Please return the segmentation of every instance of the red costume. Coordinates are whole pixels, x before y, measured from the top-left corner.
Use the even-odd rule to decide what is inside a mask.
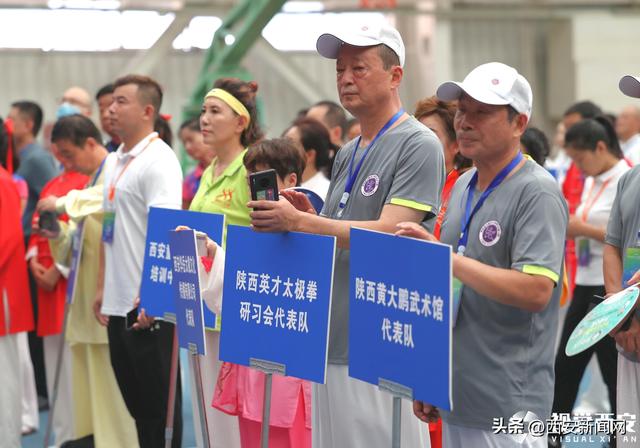
[[[7,321],[9,321],[9,334],[29,331],[33,330],[34,324],[29,289],[24,247],[23,243],[24,239],[21,221],[21,208],[19,194],[10,174],[0,166],[0,214],[2,221],[0,228],[0,298],[2,298],[2,290],[6,293],[9,316],[5,316],[5,306],[0,306],[0,336],[7,335]]]
[[[54,335],[62,332],[67,282],[65,278],[61,277],[52,291],[46,291],[38,286],[38,299],[37,336],[43,336]],[[41,199],[50,196],[62,197],[66,195],[69,191],[83,189],[89,180],[88,176],[76,172],[68,171],[54,178],[44,186],[40,196]],[[54,261],[49,246],[48,239],[34,233],[29,240],[28,250],[37,249],[37,261],[47,269],[54,265]],[[39,216],[36,211],[33,216],[33,223],[38,222]],[[69,220],[67,215],[62,215],[57,218],[65,221]]]

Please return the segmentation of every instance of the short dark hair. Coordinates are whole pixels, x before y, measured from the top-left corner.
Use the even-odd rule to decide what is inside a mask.
[[[457,106],[456,102],[447,102],[440,100],[435,96],[431,96],[423,99],[418,102],[414,113],[415,118],[419,120],[432,115],[438,116],[444,124],[445,131],[450,141],[456,141],[456,134],[454,126],[455,115],[457,111]],[[472,167],[472,161],[458,152],[454,158],[454,166],[456,170],[464,170]]]
[[[607,117],[601,115],[594,118],[585,119],[573,125],[565,134],[565,147],[580,150],[588,150],[595,151],[598,142],[601,141],[605,144],[610,153],[619,159],[624,158],[615,129],[610,121]]]
[[[79,114],[72,115],[63,117],[57,120],[52,129],[51,136],[51,141],[55,143],[62,140],[66,140],[70,142],[74,145],[80,147],[84,146],[88,138],[93,138],[98,144],[102,144],[102,138],[100,132],[94,123],[90,119],[83,115]]]
[[[565,117],[569,115],[576,114],[580,115],[582,119],[593,118],[602,114],[602,109],[597,105],[591,101],[580,101],[572,105],[564,112],[563,116]]]
[[[333,128],[337,126],[341,128],[343,135],[347,132],[347,117],[344,108],[335,102],[328,100],[323,100],[314,104],[312,107],[323,106],[327,108],[327,111],[325,115],[325,119],[330,128]]]
[[[166,143],[167,145],[171,147],[173,142],[173,133],[169,122],[163,115],[158,115],[155,120],[154,125],[154,131],[158,133],[158,137]]]
[[[263,133],[259,125],[256,100],[258,85],[255,81],[247,82],[237,78],[221,78],[216,80],[213,87],[222,89],[229,93],[244,105],[250,116],[250,121],[248,126],[242,133],[240,137],[241,144],[246,147],[262,139]]]
[[[198,117],[197,117],[186,120],[182,123],[179,128],[179,132],[180,132],[185,129],[188,129],[195,132],[199,132],[201,131],[200,126],[200,121]]]
[[[113,83],[114,92],[116,88],[131,84],[137,85],[138,89],[137,96],[143,104],[151,104],[154,108],[155,116],[158,117],[163,98],[163,92],[159,83],[150,77],[142,75],[130,74],[119,78]]]
[[[377,45],[379,51],[379,55],[382,61],[383,67],[384,70],[388,70],[394,66],[399,66],[400,64],[399,56],[391,48],[384,44]]]
[[[11,107],[18,109],[21,114],[26,115],[29,119],[33,121],[33,125],[32,134],[34,137],[37,136],[42,125],[43,117],[43,112],[41,107],[37,103],[30,101],[24,100],[22,101],[17,101],[11,104]]]
[[[543,167],[550,152],[550,144],[548,139],[544,133],[539,129],[535,127],[528,127],[522,135],[520,139],[521,145],[525,147],[529,156],[537,163]]]
[[[295,127],[298,129],[304,151],[315,150],[316,154],[316,168],[321,170],[329,167],[330,163],[330,150],[334,151],[338,149],[331,142],[329,133],[324,125],[316,119],[305,117],[296,120],[289,129]]]
[[[275,170],[278,176],[283,180],[289,173],[295,173],[297,177],[297,185],[300,185],[305,167],[305,158],[300,148],[289,139],[283,138],[276,138],[261,141],[250,146],[243,159],[244,167],[250,172],[255,172],[258,165],[263,165]]]
[[[95,96],[96,101],[98,101],[101,97],[109,94],[113,94],[114,90],[115,90],[114,85],[113,83],[109,83],[100,88],[97,92]]]

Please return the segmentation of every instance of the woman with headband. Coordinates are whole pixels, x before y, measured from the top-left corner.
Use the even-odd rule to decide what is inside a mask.
[[[200,128],[205,146],[213,149],[216,155],[211,164],[202,174],[199,187],[189,207],[191,211],[225,214],[225,224],[241,225],[248,226],[250,221],[248,204],[250,196],[243,159],[247,147],[261,138],[262,134],[258,123],[255,99],[258,84],[254,82],[246,82],[232,78],[223,78],[216,81],[212,90],[208,92],[204,98],[200,118]],[[207,420],[213,448],[240,448],[238,420],[207,405]],[[206,330],[207,355],[202,363],[202,380],[205,397],[213,397],[221,364],[218,359],[220,322],[218,320],[215,331]],[[223,238],[223,247],[226,240],[226,226]],[[220,315],[219,310],[215,314]]]

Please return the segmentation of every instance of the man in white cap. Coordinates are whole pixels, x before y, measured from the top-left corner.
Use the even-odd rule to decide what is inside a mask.
[[[640,197],[640,166],[635,166],[620,179],[608,224],[603,255],[605,287],[608,294],[615,293],[640,281],[640,270],[629,279],[623,278],[623,272],[627,271],[640,261],[640,207],[638,206]],[[628,413],[636,416],[640,414],[640,315],[637,308],[635,313],[627,330],[614,333],[619,352],[617,375],[617,415]],[[620,80],[619,88],[625,95],[635,98],[640,98],[640,78],[627,75]],[[633,438],[634,434],[617,434],[617,447],[637,446],[637,441]]]
[[[415,401],[414,413],[425,422],[434,419],[440,414],[443,419],[443,447],[547,447],[546,435],[535,437],[526,433],[527,422],[537,418],[545,421],[550,415],[553,397],[554,373],[554,353],[562,270],[563,252],[568,215],[567,206],[557,185],[551,175],[533,161],[524,158],[520,150],[520,138],[528,124],[532,109],[532,93],[528,81],[512,67],[494,62],[478,66],[461,82],[446,82],[437,89],[437,97],[446,101],[459,100],[454,124],[461,154],[473,160],[474,167],[459,178],[452,191],[450,203],[461,205],[447,210],[441,232],[441,241],[454,247],[453,274],[462,283],[459,301],[454,301],[453,360],[453,411],[439,411],[428,404]],[[432,235],[411,223],[402,223],[398,234],[433,239]],[[508,428],[512,417],[524,424],[522,434],[509,434]]]
[[[351,226],[391,233],[403,220],[432,226],[439,207],[439,200],[444,182],[444,163],[441,146],[435,134],[403,111],[398,90],[403,77],[404,47],[400,34],[387,24],[370,24],[346,27],[337,32],[324,34],[317,40],[317,49],[322,56],[336,60],[338,94],[343,106],[361,122],[362,136],[345,145],[336,155],[332,178],[324,208],[319,216],[298,210],[285,200],[252,202],[252,226],[259,231],[295,231],[336,236],[338,247],[336,259],[329,340],[329,361],[326,385],[314,385],[312,434],[314,447],[335,447],[366,448],[391,445],[392,397],[374,386],[348,377],[349,266],[349,239]],[[402,447],[429,447],[425,425],[415,419],[402,418]],[[411,412],[411,404],[404,402],[404,415]]]

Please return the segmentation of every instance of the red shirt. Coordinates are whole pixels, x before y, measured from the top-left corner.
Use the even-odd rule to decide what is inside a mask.
[[[6,292],[9,316],[5,316],[5,306],[0,306],[0,336],[33,330],[34,324],[30,297],[24,246],[24,238],[21,221],[21,204],[19,194],[10,174],[0,166],[0,214],[2,221],[0,228],[0,298],[1,300]],[[9,321],[9,327],[7,330],[7,321]]]
[[[47,336],[61,333],[64,319],[64,311],[67,282],[64,277],[60,277],[53,291],[46,291],[38,287],[38,301],[37,332],[38,336]],[[64,196],[71,190],[84,188],[89,180],[89,177],[77,172],[66,172],[50,180],[43,188],[40,198],[44,198],[52,195],[59,197]],[[45,267],[50,268],[54,263],[47,238],[33,233],[29,241],[28,250],[37,247],[37,261]],[[37,222],[39,216],[37,212],[33,214],[33,223]],[[66,222],[68,218],[65,214],[57,218]]]

